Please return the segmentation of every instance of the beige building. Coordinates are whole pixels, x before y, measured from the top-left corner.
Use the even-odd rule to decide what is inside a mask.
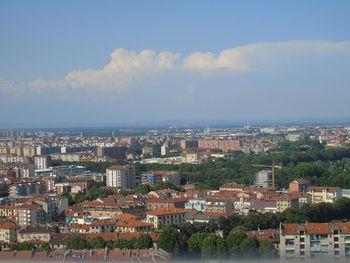
[[[162,209],[154,210],[147,212],[146,213],[146,222],[149,223],[153,224],[154,228],[159,228],[160,226],[164,226],[174,224],[180,225],[185,223],[185,217],[186,211],[181,209],[171,208],[173,209]]]
[[[18,242],[33,241],[39,241],[48,242],[51,240],[51,236],[56,233],[58,232],[55,228],[51,228],[45,225],[30,225],[32,226],[27,226],[23,227],[17,231],[17,238]]]
[[[16,206],[0,206],[0,217],[4,218],[14,216],[16,215]]]
[[[334,203],[338,200],[341,199],[341,191],[340,187],[308,187],[307,189],[307,193],[311,195],[311,199],[312,203],[319,203],[323,202],[330,203]]]
[[[17,229],[20,227],[10,222],[6,222],[0,225],[0,241],[6,242],[8,243],[17,241]]]
[[[152,230],[153,226],[153,224],[133,219],[129,219],[125,220],[122,220],[117,222],[116,225],[116,231],[119,232],[125,233],[128,232],[132,233],[149,232]]]
[[[296,196],[288,195],[286,196],[281,196],[276,198],[277,212],[282,212],[288,208],[299,208],[299,198]]]

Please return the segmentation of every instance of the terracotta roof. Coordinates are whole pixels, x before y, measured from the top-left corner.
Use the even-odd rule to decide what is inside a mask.
[[[300,230],[304,230],[306,233],[311,234],[329,234],[333,233],[333,230],[337,228],[341,230],[339,231],[344,231],[344,233],[350,233],[350,222],[345,222],[347,223],[316,223],[294,224],[282,224],[282,234],[286,235],[293,234],[298,234]]]
[[[163,215],[180,214],[185,214],[188,212],[185,210],[173,208],[168,208],[170,209],[159,209],[153,210],[146,212],[146,214],[151,215]]]
[[[135,220],[131,219],[132,220],[121,220],[116,223],[116,226],[119,227],[142,227],[153,226],[153,224],[145,222],[139,220]]]
[[[102,226],[111,225],[115,225],[115,222],[114,221],[104,220],[102,221],[95,221],[90,224],[90,226]]]
[[[307,191],[319,191],[326,190],[332,192],[336,192],[340,191],[340,187],[319,187],[311,186],[307,188]]]
[[[3,223],[0,225],[0,229],[15,229],[19,228],[19,226],[9,222],[4,222],[6,223]]]

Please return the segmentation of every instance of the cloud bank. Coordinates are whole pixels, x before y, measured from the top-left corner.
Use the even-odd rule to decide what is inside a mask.
[[[289,41],[276,43],[268,42],[256,43],[224,50],[218,53],[204,52],[195,52],[186,56],[170,52],[157,52],[153,50],[143,50],[138,53],[121,48],[117,49],[112,52],[110,62],[101,69],[76,70],[69,72],[63,80],[55,81],[50,81],[38,80],[29,82],[25,85],[34,90],[51,89],[58,89],[66,87],[74,89],[86,88],[102,90],[116,90],[124,88],[136,81],[144,81],[156,78],[167,72],[186,75],[191,75],[196,74],[200,76],[209,75],[209,76],[220,73],[229,74],[246,74],[252,72],[270,72],[283,69],[290,70],[290,65],[296,65],[305,63],[309,59],[317,59],[339,57],[350,57],[350,42],[308,41]],[[8,83],[5,87],[9,88]]]

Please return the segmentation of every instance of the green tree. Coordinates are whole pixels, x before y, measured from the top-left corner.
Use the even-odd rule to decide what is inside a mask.
[[[32,243],[28,242],[24,241],[26,242],[17,243],[13,244],[10,248],[10,250],[13,250],[22,251],[35,249],[35,247]]]
[[[137,194],[146,195],[152,190],[150,185],[146,184],[140,184],[136,187],[135,191]]]
[[[242,243],[247,237],[247,236],[244,231],[238,229],[234,231],[231,231],[229,235],[226,238],[226,242],[228,250],[235,256],[241,255],[242,250],[241,247]]]
[[[50,252],[52,250],[50,244],[47,242],[43,243],[42,243],[37,250],[37,251],[42,252]]]
[[[201,252],[202,258],[216,258],[217,254],[217,240],[220,238],[214,234],[210,234],[210,235],[206,237],[203,241],[201,249]]]
[[[164,228],[160,236],[157,244],[159,248],[161,248],[175,255],[177,255],[185,251],[185,243],[179,232],[175,227],[171,226],[168,227]]]
[[[244,239],[241,244],[240,247],[241,250],[245,257],[246,256],[256,256],[259,248],[259,244],[258,240],[254,237],[248,237]]]
[[[100,236],[98,236],[94,238],[88,242],[88,246],[93,249],[102,249],[106,247],[106,243],[102,237]]]
[[[259,240],[259,249],[258,251],[261,256],[266,257],[276,257],[278,254],[278,252],[274,245],[270,242],[265,240]]]
[[[73,238],[66,242],[66,248],[69,249],[74,249],[81,250],[87,248],[88,248],[88,246],[87,241],[83,238],[79,236],[75,237],[73,237]]]
[[[143,234],[138,238],[137,239],[135,243],[135,248],[138,249],[145,249],[152,248],[153,246],[153,241],[149,234]]]
[[[131,247],[131,245],[129,241],[123,238],[120,238],[116,240],[113,244],[113,248],[116,249],[130,249]]]
[[[196,234],[192,234],[190,238],[187,241],[188,247],[188,251],[191,252],[196,253],[200,253],[202,248],[204,239],[208,237],[211,234],[207,233],[194,233]]]

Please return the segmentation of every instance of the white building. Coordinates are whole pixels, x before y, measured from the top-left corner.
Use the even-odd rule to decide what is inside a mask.
[[[113,187],[125,189],[130,188],[128,189],[133,189],[135,186],[135,167],[130,165],[126,165],[124,166],[113,166],[106,169],[106,183],[107,187]]]
[[[34,156],[34,163],[35,169],[39,170],[43,170],[48,169],[51,165],[51,157],[47,155],[38,155]]]

